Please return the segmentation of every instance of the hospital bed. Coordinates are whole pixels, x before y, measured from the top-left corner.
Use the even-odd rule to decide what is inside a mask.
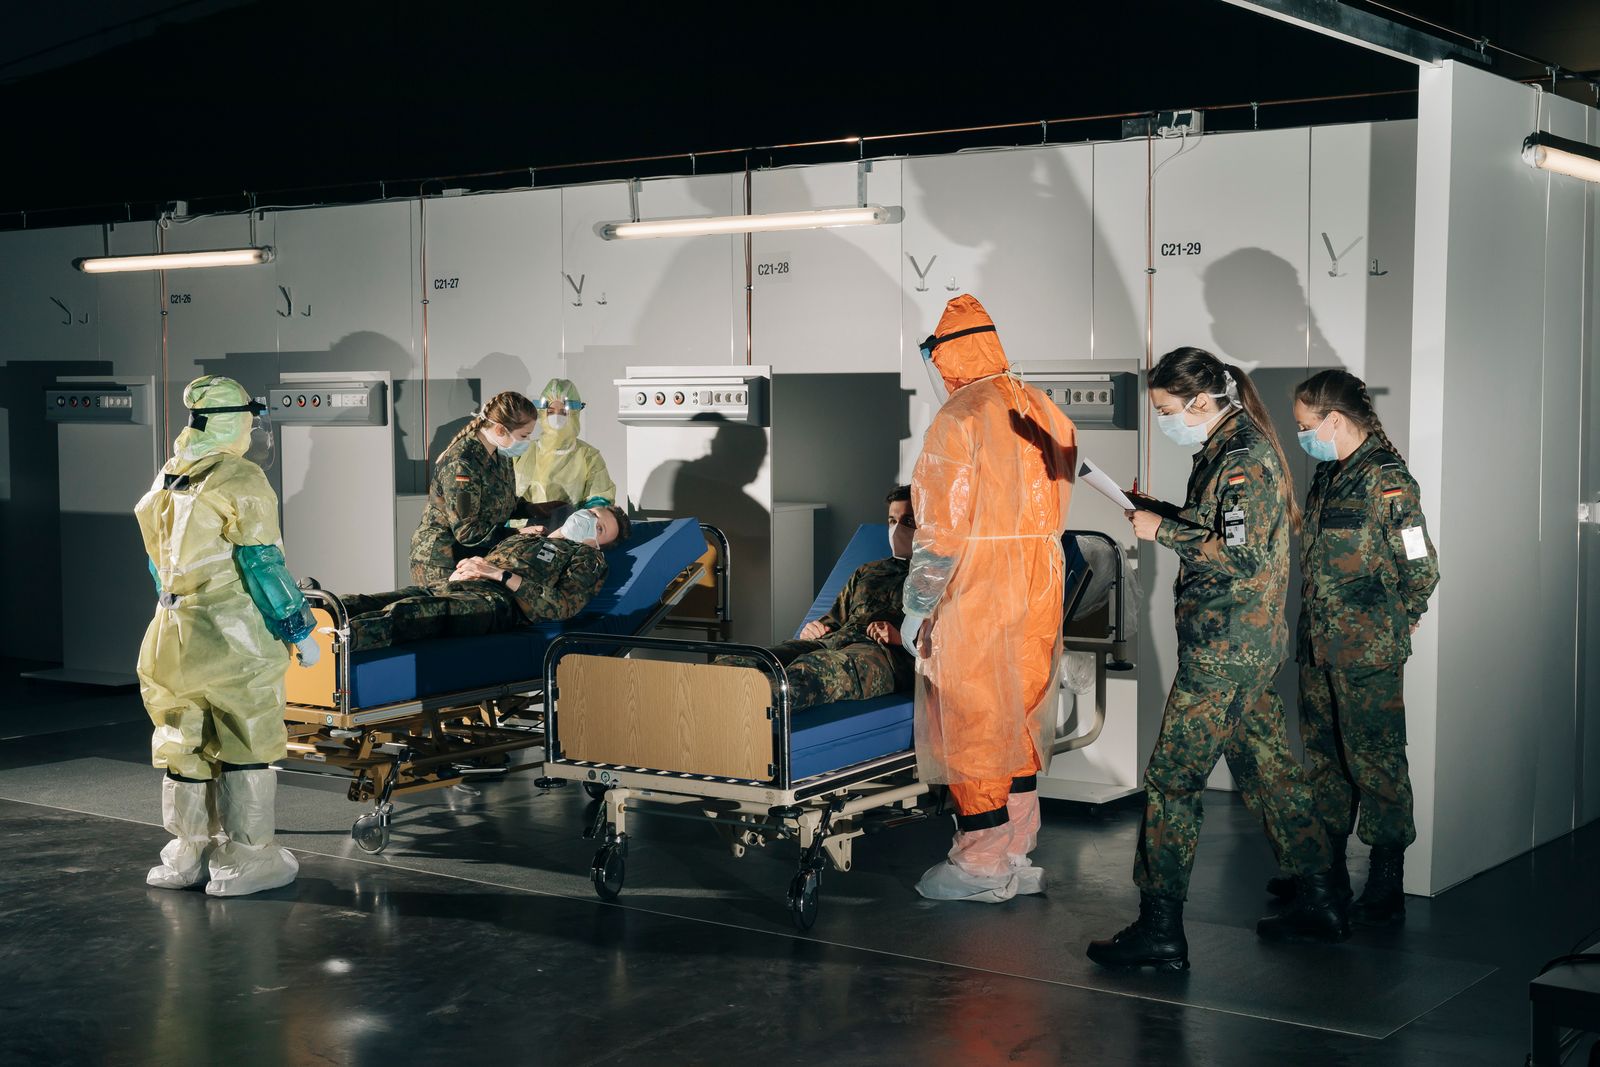
[[[316,636],[323,654],[316,667],[289,671],[286,714],[291,768],[350,778],[349,799],[374,805],[353,824],[352,836],[362,850],[377,853],[387,845],[394,796],[541,766],[540,754],[514,760],[514,754],[543,745],[545,738],[541,702],[544,652],[560,636],[576,629],[608,637],[645,635],[670,616],[693,590],[701,590],[712,614],[725,612],[729,568],[727,541],[720,530],[686,519],[634,523],[629,541],[607,551],[609,570],[604,584],[582,613],[567,621],[542,622],[501,633],[400,643],[388,648],[351,652],[347,647],[348,616],[338,595],[314,587],[304,592],[318,622]]]
[[[816,919],[823,866],[849,871],[854,840],[866,833],[924,817],[927,785],[918,781],[913,743],[914,699],[909,692],[791,711],[786,669],[767,649],[744,645],[574,633],[553,640],[545,655],[547,774],[571,776],[603,789],[584,835],[599,842],[591,867],[591,882],[602,900],[619,896],[625,879],[630,816],[643,813],[709,820],[737,858],[772,841],[797,841],[799,867],[791,880],[786,901],[796,927],[806,931]],[[839,558],[803,623],[823,616],[859,565],[884,556],[886,526],[863,525]],[[1070,536],[1065,617],[1072,619],[1095,574]],[[748,656],[761,669],[661,660],[666,654]],[[1056,739],[1056,752],[1091,744],[1100,731],[1098,720],[1083,734]],[[593,655],[595,645],[635,654],[625,659]],[[1105,704],[1101,695],[1095,705],[1102,719]]]

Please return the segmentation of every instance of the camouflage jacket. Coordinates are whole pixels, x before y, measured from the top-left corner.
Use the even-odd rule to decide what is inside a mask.
[[[582,611],[603,585],[608,573],[608,564],[603,551],[578,542],[520,533],[505,539],[485,557],[488,563],[521,576],[522,581],[511,595],[527,620],[534,621],[570,618]]]
[[[1439,580],[1437,556],[1426,530],[1418,486],[1401,460],[1372,436],[1344,461],[1319,463],[1308,498],[1301,544],[1302,598],[1297,640],[1297,657],[1301,662],[1333,667],[1401,665],[1411,655],[1410,628],[1420,619]]]
[[[436,460],[422,520],[411,541],[411,561],[414,568],[420,565],[449,573],[460,559],[485,554],[508,532],[503,524],[514,516],[518,501],[512,460],[500,452],[491,453],[474,434],[453,443]]]
[[[866,630],[870,622],[885,621],[898,628],[904,619],[902,600],[903,587],[909,570],[909,561],[889,556],[863,565],[853,573],[827,613],[818,619],[831,630],[822,642],[834,647],[868,640]]]
[[[1282,662],[1288,645],[1284,610],[1289,570],[1289,515],[1282,496],[1283,473],[1271,443],[1241,411],[1226,416],[1195,457],[1184,506],[1175,517],[1163,517],[1155,539],[1178,554],[1180,566],[1175,586],[1175,615],[1180,659],[1223,665],[1275,667]]]

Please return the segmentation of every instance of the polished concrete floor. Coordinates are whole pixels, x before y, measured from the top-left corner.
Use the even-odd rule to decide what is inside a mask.
[[[346,830],[359,810],[326,782],[284,774],[279,799],[279,830],[303,862],[300,881],[286,889],[232,902],[145,888],[142,877],[159,848],[158,775],[145,764],[149,736],[136,695],[24,682],[9,663],[0,679],[0,1063],[367,1063],[443,1057],[466,1063],[883,1064],[1514,1064],[1526,1053],[1527,983],[1540,966],[1600,925],[1600,826],[1592,826],[1431,900],[1412,898],[1404,930],[1360,933],[1346,946],[1263,947],[1252,934],[1272,860],[1259,831],[1233,796],[1212,793],[1187,920],[1195,966],[1187,976],[1106,975],[1082,959],[1083,943],[1123,926],[1137,905],[1127,877],[1138,810],[1091,811],[1049,804],[1037,858],[1052,876],[1049,894],[996,907],[922,902],[910,888],[948,839],[949,824],[931,821],[863,839],[850,874],[827,874],[817,927],[796,935],[781,904],[795,853],[783,844],[735,860],[706,827],[673,819],[638,822],[624,893],[614,905],[596,900],[585,876],[591,847],[578,836],[590,803],[576,787],[542,793],[528,776],[433,795],[400,811],[389,850],[374,858],[356,850]]]

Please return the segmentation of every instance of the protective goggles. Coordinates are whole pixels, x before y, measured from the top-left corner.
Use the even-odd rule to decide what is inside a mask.
[[[267,405],[261,401],[252,399],[250,403],[242,405],[190,409],[189,426],[197,430],[205,431],[209,415],[242,412],[249,412],[256,416],[260,416],[268,410]]]
[[[566,400],[562,402],[568,412],[577,412],[583,410],[586,406],[585,402],[577,400]],[[551,398],[541,397],[537,402],[537,407],[541,410],[545,410],[552,406]]]
[[[993,324],[977,326],[942,335],[930,335],[918,346],[924,360],[931,360],[932,353],[938,346],[955,339],[975,334],[996,332],[996,328]]]

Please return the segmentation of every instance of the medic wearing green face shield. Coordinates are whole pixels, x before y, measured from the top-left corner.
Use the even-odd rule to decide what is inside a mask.
[[[616,487],[597,448],[580,439],[580,413],[585,406],[575,384],[567,379],[552,378],[545,387],[537,403],[541,411],[540,430],[533,448],[516,460],[517,495],[530,503],[563,502],[579,508],[615,504],[617,495]]]
[[[313,618],[283,560],[276,498],[260,466],[246,454],[272,440],[260,405],[233,379],[206,375],[189,384],[183,397],[191,422],[175,441],[174,454],[135,509],[160,601],[142,645],[137,670],[143,699],[154,726],[152,763],[163,770],[163,825],[174,837],[146,878],[150,886],[183,889],[206,882],[208,895],[244,895],[288,884],[297,876],[298,861],[274,840],[275,775],[268,765],[286,754],[284,677],[292,648],[303,667],[317,660]]]

